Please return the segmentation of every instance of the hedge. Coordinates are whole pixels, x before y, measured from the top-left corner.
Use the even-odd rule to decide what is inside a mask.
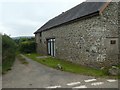
[[[21,42],[19,46],[20,52],[23,53],[34,53],[36,50],[36,45],[35,41],[23,41],[25,42]]]
[[[9,70],[10,70],[15,60],[16,49],[16,45],[14,41],[8,36],[6,35],[2,35],[2,73],[4,73]]]

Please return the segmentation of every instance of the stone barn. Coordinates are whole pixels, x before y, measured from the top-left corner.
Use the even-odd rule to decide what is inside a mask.
[[[57,58],[65,60],[82,65],[92,67],[98,68],[103,67],[107,67],[118,64],[120,52],[120,30],[118,30],[118,10],[118,2],[84,2],[80,4],[65,12],[64,12],[50,20],[41,27],[34,33],[35,35],[37,46],[36,44],[37,50],[37,52],[42,54],[49,55],[50,55]]]

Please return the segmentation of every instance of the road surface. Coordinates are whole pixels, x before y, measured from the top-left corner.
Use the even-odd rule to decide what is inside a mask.
[[[29,63],[28,65],[21,64],[19,60],[16,60],[13,67],[12,66],[12,70],[7,73],[8,74],[3,75],[2,80],[2,87],[5,88],[118,88],[118,80],[113,79],[95,78],[96,77],[82,75],[70,73],[69,72],[65,72],[53,69],[43,65],[28,58],[24,56]]]

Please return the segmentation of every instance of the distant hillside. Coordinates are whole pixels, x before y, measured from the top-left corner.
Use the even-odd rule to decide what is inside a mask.
[[[12,37],[10,38],[15,39],[26,38],[33,38],[35,36],[19,36],[17,37]]]

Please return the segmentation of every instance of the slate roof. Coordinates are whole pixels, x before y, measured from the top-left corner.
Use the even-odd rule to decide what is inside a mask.
[[[48,30],[49,29],[60,25],[74,20],[77,19],[87,16],[93,14],[98,13],[99,14],[101,7],[106,3],[104,2],[84,2],[80,4],[75,7],[74,7],[71,9],[65,12],[50,20],[35,32],[35,34],[41,32],[45,30]]]

